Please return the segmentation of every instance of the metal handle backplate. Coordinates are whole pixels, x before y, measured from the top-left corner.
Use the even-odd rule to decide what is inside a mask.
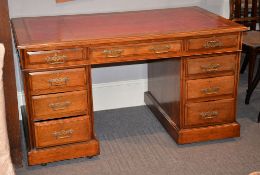
[[[170,51],[171,47],[169,44],[164,44],[166,45],[156,45],[149,49],[152,51],[157,54],[166,53],[168,53]]]
[[[69,78],[67,77],[60,77],[62,78],[57,78],[49,79],[48,81],[50,86],[66,86],[68,81],[69,81]]]
[[[56,52],[53,56],[49,56],[46,58],[46,62],[49,64],[64,64],[66,62],[67,56],[65,55],[58,55]]]
[[[220,64],[211,64],[209,65],[205,65],[207,66],[202,65],[201,68],[203,71],[208,72],[213,72],[218,71],[221,66]]]
[[[211,87],[209,88],[201,89],[201,91],[202,93],[207,95],[216,94],[219,92],[220,88],[218,87]]]
[[[107,58],[116,58],[121,56],[124,51],[125,50],[119,49],[112,49],[110,50],[104,50],[103,52]]]
[[[73,129],[69,129],[67,130],[55,131],[53,132],[53,136],[57,139],[63,139],[72,137],[72,135],[74,131]]]
[[[223,45],[223,43],[215,38],[211,39],[213,40],[206,41],[205,45],[204,43],[204,48],[211,48],[222,47]]]
[[[67,108],[71,105],[71,102],[70,101],[66,101],[64,102],[54,103],[50,103],[49,106],[53,111],[62,110],[66,109]]]
[[[200,115],[203,119],[209,119],[216,118],[218,116],[219,112],[217,111],[208,111],[206,112],[201,112]]]

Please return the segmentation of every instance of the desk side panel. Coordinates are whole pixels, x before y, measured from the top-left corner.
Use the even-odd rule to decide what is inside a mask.
[[[178,128],[180,125],[180,96],[181,90],[180,92],[181,84],[180,86],[181,72],[181,58],[178,58],[174,59],[169,59],[161,61],[156,61],[148,63],[148,90],[153,97],[157,100],[161,107],[175,124],[176,124]]]

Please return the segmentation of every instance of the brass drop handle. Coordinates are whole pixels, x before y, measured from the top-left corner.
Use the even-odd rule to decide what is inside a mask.
[[[72,137],[72,135],[74,131],[73,129],[69,129],[67,130],[55,131],[53,132],[53,136],[57,139],[63,139]]]
[[[217,111],[208,111],[206,112],[201,112],[200,115],[203,119],[209,119],[216,118],[218,116],[219,112]]]
[[[218,71],[221,66],[220,64],[211,64],[209,65],[205,65],[207,66],[203,65],[202,64],[201,69],[206,72],[213,72]]]
[[[66,62],[67,58],[67,56],[65,55],[58,55],[56,52],[53,56],[49,56],[46,58],[46,62],[49,64],[64,64]]]
[[[66,86],[68,81],[69,81],[69,78],[67,77],[60,77],[62,78],[57,78],[49,79],[48,81],[50,86]]]
[[[124,51],[125,50],[119,49],[112,49],[110,50],[104,50],[103,52],[107,58],[116,58],[121,56]]]
[[[209,88],[201,89],[201,91],[202,93],[207,95],[216,94],[219,92],[220,88],[218,87],[211,87]]]
[[[71,104],[71,102],[70,101],[66,101],[64,102],[54,103],[50,103],[49,106],[53,111],[62,110],[63,110],[70,106]]]
[[[215,38],[209,41],[206,41],[205,45],[204,43],[204,48],[209,48],[222,47],[223,45],[223,43]]]
[[[150,52],[151,51],[157,54],[166,53],[168,53],[170,51],[171,47],[169,44],[165,44],[167,45],[156,45],[150,48]]]

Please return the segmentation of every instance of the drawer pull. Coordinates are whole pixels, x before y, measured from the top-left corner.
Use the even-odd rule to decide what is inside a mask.
[[[218,71],[218,69],[222,66],[219,64],[212,64],[205,66],[201,66],[201,69],[206,72],[213,72]]]
[[[54,130],[53,135],[56,139],[63,139],[72,137],[72,135],[74,131],[75,130],[70,129],[68,130],[55,131]]]
[[[66,62],[67,56],[65,55],[59,55],[56,53],[55,52],[54,56],[49,56],[46,58],[46,62],[49,64],[62,64]]]
[[[206,42],[204,45],[204,48],[209,48],[222,47],[223,45],[223,43],[215,38],[213,40],[207,41]]]
[[[59,78],[49,79],[48,81],[51,87],[52,86],[66,86],[68,81],[69,81],[69,78],[67,77],[62,77],[64,78]]]
[[[207,95],[216,94],[219,92],[220,88],[218,87],[211,87],[209,88],[201,89],[201,91],[202,93]]]
[[[53,111],[62,110],[66,109],[69,105],[70,107],[71,102],[69,101],[64,101],[66,102],[54,103],[49,104],[49,106]]]
[[[170,51],[171,47],[168,43],[167,45],[161,45],[153,46],[150,50],[157,54],[166,53],[168,53]]]
[[[217,117],[219,113],[218,111],[210,111],[206,112],[201,112],[200,115],[203,119],[211,119]]]
[[[104,50],[103,52],[106,56],[108,58],[116,58],[121,56],[124,50],[120,49],[114,49],[112,50]]]

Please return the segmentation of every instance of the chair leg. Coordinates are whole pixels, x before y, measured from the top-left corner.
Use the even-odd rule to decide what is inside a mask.
[[[241,67],[240,72],[242,75],[245,71],[249,61],[248,56],[248,52],[245,52],[245,55],[244,60]]]
[[[250,49],[248,53],[249,53],[248,56],[248,61],[249,65],[248,72],[248,78],[247,89],[247,93],[246,97],[245,104],[249,104],[249,101],[252,93],[254,89],[255,88],[251,88],[253,80],[255,65],[256,55],[257,57],[256,50],[254,49]]]
[[[259,111],[258,118],[257,122],[260,123],[260,113]]]
[[[250,98],[253,92],[260,80],[260,63],[259,61],[257,72],[254,79],[250,85],[249,85],[246,96],[245,103],[248,104],[249,104]]]

